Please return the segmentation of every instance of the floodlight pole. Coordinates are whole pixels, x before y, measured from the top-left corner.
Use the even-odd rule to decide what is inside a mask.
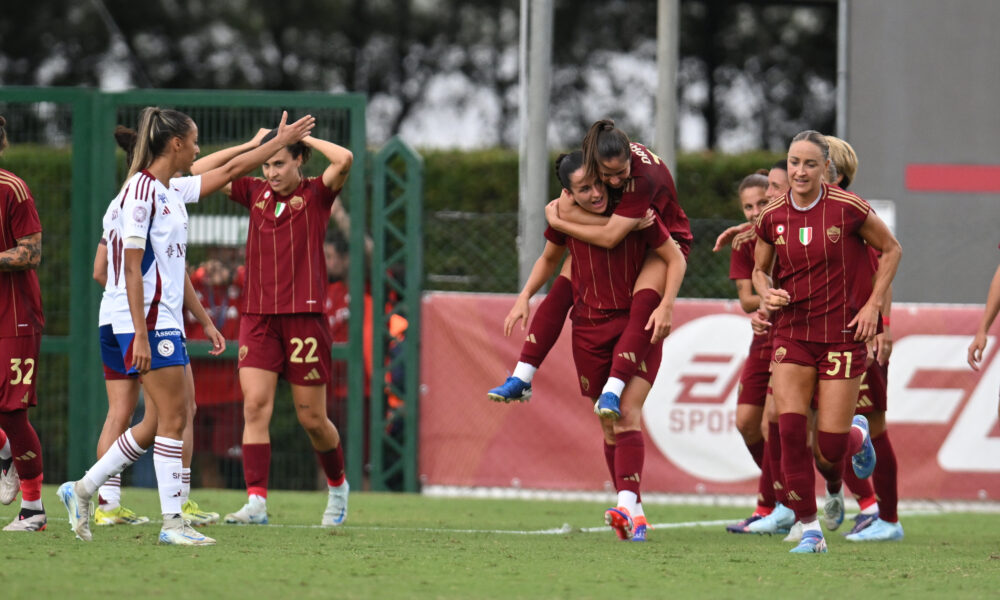
[[[672,173],[676,171],[676,134],[677,112],[677,65],[679,53],[679,23],[680,19],[679,0],[658,0],[657,13],[657,72],[658,76],[656,98],[654,151],[665,161]]]
[[[848,71],[849,13],[848,0],[838,0],[838,12],[836,92],[836,114],[835,127],[836,137],[847,140],[848,79]]]
[[[519,286],[523,286],[529,276],[535,260],[541,254],[544,244],[543,233],[546,225],[544,207],[547,200],[549,165],[547,132],[549,117],[553,23],[553,0],[521,0],[521,9],[519,67],[520,94],[519,121],[520,125],[519,156],[519,213],[518,244]]]

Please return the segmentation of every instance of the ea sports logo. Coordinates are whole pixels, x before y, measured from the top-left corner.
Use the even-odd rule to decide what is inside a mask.
[[[661,453],[679,468],[698,478],[715,482],[736,482],[756,476],[758,471],[735,425],[735,411],[740,375],[752,336],[749,320],[744,316],[717,314],[693,320],[675,331],[664,341],[661,366],[643,409],[643,417],[647,432]]]
[[[160,356],[171,356],[174,352],[175,348],[174,343],[169,340],[165,339],[160,341],[157,345],[157,351]]]

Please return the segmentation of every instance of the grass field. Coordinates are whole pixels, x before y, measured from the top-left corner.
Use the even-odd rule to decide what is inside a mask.
[[[744,518],[747,508],[647,505],[647,517],[656,525],[646,544],[620,542],[608,529],[601,530],[603,503],[435,498],[422,496],[367,493],[352,493],[348,524],[335,530],[316,527],[325,504],[325,493],[272,492],[269,498],[270,526],[210,526],[204,532],[218,539],[218,546],[197,548],[161,547],[155,543],[160,524],[94,528],[94,541],[86,544],[74,538],[53,486],[46,486],[43,495],[49,518],[48,530],[37,534],[2,533],[0,540],[5,576],[0,597],[13,599],[142,597],[149,598],[783,598],[798,595],[856,598],[996,598],[1000,587],[1000,514],[942,514],[902,515],[907,538],[901,543],[853,544],[834,533],[826,535],[831,548],[827,555],[791,555],[779,537],[726,534],[719,522]],[[206,509],[224,513],[242,506],[245,496],[237,491],[195,490],[194,497]],[[155,519],[159,516],[156,491],[128,488],[125,504]],[[4,524],[16,515],[16,504],[0,508]]]

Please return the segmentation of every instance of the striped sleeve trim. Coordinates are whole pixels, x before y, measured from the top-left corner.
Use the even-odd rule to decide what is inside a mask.
[[[18,203],[22,202],[30,197],[30,193],[25,182],[18,177],[8,172],[0,171],[0,186],[10,189]]]

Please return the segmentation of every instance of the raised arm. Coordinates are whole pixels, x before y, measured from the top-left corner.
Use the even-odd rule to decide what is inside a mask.
[[[300,141],[310,132],[315,124],[315,120],[310,114],[291,124],[286,124],[287,118],[287,112],[283,112],[275,137],[254,149],[238,155],[222,166],[203,173],[201,183],[201,196],[205,196],[221,189],[234,179],[254,169],[262,164],[271,156],[283,147]]]
[[[877,331],[878,320],[901,257],[901,246],[885,224],[875,213],[871,210],[858,232],[872,247],[881,252],[878,269],[875,274],[873,290],[868,300],[851,321],[847,327],[857,326],[854,340],[867,342],[874,338]]]
[[[20,271],[37,269],[41,259],[41,247],[42,233],[38,232],[16,240],[16,246],[0,253],[0,271]]]
[[[259,145],[261,140],[270,130],[261,127],[252,139],[242,144],[220,150],[199,159],[192,164],[191,169],[191,174],[196,175],[203,174],[214,169],[221,167],[237,156],[254,149]]]
[[[605,248],[613,248],[619,244],[630,231],[634,229],[641,220],[637,218],[628,218],[615,214],[611,215],[605,225],[591,225],[572,222],[560,217],[559,210],[557,203],[550,203],[546,208],[546,217],[550,226],[559,231],[582,241]]]
[[[989,288],[985,309],[973,341],[968,350],[968,363],[972,369],[978,371],[987,341],[987,334],[1000,310],[1000,266],[995,273]]]
[[[302,139],[303,143],[324,155],[330,164],[324,171],[322,175],[323,184],[334,192],[343,188],[353,162],[353,153],[349,150],[332,142],[316,138],[312,136],[307,136]]]
[[[516,300],[514,306],[505,318],[504,327],[504,332],[506,336],[510,335],[517,321],[522,319],[522,329],[526,329],[528,319],[530,315],[529,300],[556,272],[562,259],[566,252],[566,248],[547,241],[542,254],[535,262],[527,280]]]

